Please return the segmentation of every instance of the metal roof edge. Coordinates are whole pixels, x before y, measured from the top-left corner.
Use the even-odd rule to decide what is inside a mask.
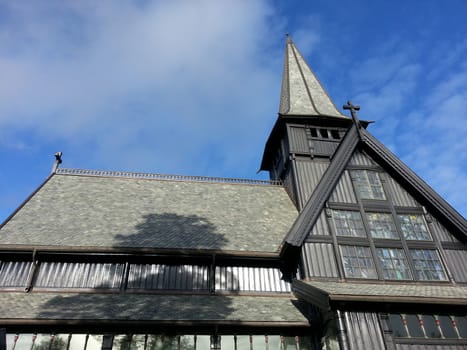
[[[21,210],[31,199],[55,174],[56,173],[52,172],[26,199],[0,224],[0,230]]]
[[[258,180],[252,179],[230,178],[199,176],[180,175],[170,174],[148,173],[102,170],[79,169],[63,168],[58,168],[55,174],[60,175],[85,176],[93,177],[114,178],[123,178],[140,179],[153,180],[170,181],[193,182],[216,183],[228,184],[251,185],[274,186],[282,187],[282,182],[278,180]]]
[[[385,165],[385,169],[393,173],[403,180],[403,185],[408,187],[417,193],[420,197],[424,199],[425,203],[421,203],[427,206],[442,218],[444,222],[448,222],[451,228],[455,230],[459,239],[465,244],[467,241],[467,221],[444,199],[422,179],[394,154],[366,130],[361,130],[366,138],[366,142],[364,143],[364,147],[369,149],[372,156]]]

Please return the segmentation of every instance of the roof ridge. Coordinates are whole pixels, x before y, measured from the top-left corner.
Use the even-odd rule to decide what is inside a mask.
[[[172,174],[147,173],[123,171],[97,170],[83,169],[59,168],[55,171],[55,174],[64,175],[84,176],[107,177],[129,178],[138,179],[163,180],[172,181],[185,181],[202,182],[221,183],[240,184],[255,185],[278,186],[282,186],[282,181],[278,180],[258,180],[252,179],[230,178],[199,176],[180,175]]]

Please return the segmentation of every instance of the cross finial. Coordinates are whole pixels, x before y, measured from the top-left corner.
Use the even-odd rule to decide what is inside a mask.
[[[358,118],[356,111],[358,111],[360,110],[360,106],[356,105],[352,105],[354,104],[349,100],[346,105],[343,106],[343,109],[346,110],[350,110],[351,116],[354,123],[357,129],[358,137],[359,135],[360,140],[364,141],[364,137],[363,139],[360,129],[361,129],[361,124]]]
[[[56,152],[54,156],[55,156],[55,161],[53,165],[52,170],[51,172],[54,173],[57,171],[59,164],[63,163],[62,162],[62,152]]]

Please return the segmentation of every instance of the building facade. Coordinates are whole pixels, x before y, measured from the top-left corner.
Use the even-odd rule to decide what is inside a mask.
[[[261,169],[270,173],[271,181],[227,179],[58,168],[58,161],[51,176],[0,226],[0,349],[239,349],[464,349],[467,345],[467,225],[465,219],[367,131],[368,121],[358,120],[356,107],[348,102],[351,118],[338,110],[290,38],[287,38],[279,115],[265,147]]]

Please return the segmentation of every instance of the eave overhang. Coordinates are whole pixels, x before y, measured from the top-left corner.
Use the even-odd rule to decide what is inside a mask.
[[[236,296],[214,295],[166,295],[124,293],[68,293],[36,292],[24,293],[9,293],[0,293],[0,324],[7,326],[64,326],[72,328],[101,327],[107,325],[134,327],[189,327],[193,328],[214,327],[258,328],[279,327],[309,327],[309,321],[300,309],[301,302],[290,296]]]
[[[332,281],[309,281],[293,280],[293,290],[297,297],[306,301],[314,304],[324,311],[331,309],[339,305],[345,305],[349,306],[355,304],[360,305],[364,304],[382,307],[387,304],[414,306],[429,305],[434,308],[436,304],[441,308],[445,308],[449,306],[454,307],[456,311],[467,310],[467,286],[428,284],[402,283],[384,283]]]

